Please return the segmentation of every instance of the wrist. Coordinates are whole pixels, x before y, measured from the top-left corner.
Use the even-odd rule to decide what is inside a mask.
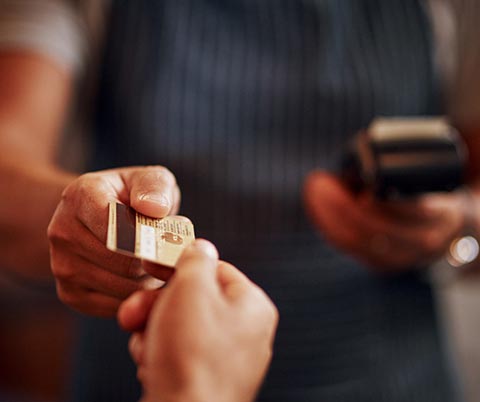
[[[166,395],[162,390],[158,390],[158,392],[152,392],[145,394],[139,402],[202,402],[206,401],[211,402],[217,402],[216,399],[212,399],[204,400],[199,397],[199,395],[192,395],[187,393],[181,392],[173,394]]]
[[[252,397],[246,399],[233,394],[231,389],[223,393],[220,388],[213,388],[203,385],[198,386],[190,386],[174,391],[165,391],[160,388],[152,389],[148,391],[144,390],[144,394],[140,402],[251,402]]]

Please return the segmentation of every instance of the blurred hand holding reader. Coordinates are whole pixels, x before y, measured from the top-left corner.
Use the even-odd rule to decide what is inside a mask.
[[[447,120],[443,118],[414,117],[416,118],[376,118],[367,129],[358,134],[349,148],[343,161],[342,172],[344,179],[354,191],[371,190],[378,198],[392,198],[413,196],[430,192],[452,191],[463,184],[464,174],[467,158],[467,152],[466,147],[456,129],[448,124]]]
[[[173,267],[185,248],[195,240],[194,228],[190,220],[181,216],[169,216],[159,219],[147,217],[120,203],[112,202],[109,205],[109,217],[106,247],[110,250],[130,256],[147,260],[166,266]]]
[[[366,130],[360,132],[354,139],[346,153],[342,165],[342,176],[349,187],[355,192],[370,191],[379,199],[396,199],[416,196],[427,193],[453,191],[463,185],[468,156],[467,148],[458,132],[445,118],[429,117],[396,118],[376,118]],[[469,264],[476,260],[480,252],[480,247],[473,230],[469,226],[467,215],[464,235],[453,240],[445,257],[450,266],[459,267]],[[466,191],[467,201],[470,194]]]

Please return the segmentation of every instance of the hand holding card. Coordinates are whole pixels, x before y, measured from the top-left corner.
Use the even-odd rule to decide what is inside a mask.
[[[135,257],[112,252],[105,247],[108,229],[109,204],[112,202],[130,206],[143,214],[157,218],[163,218],[177,212],[180,199],[180,193],[174,175],[162,166],[138,166],[100,171],[83,175],[76,179],[64,190],[62,198],[50,223],[48,233],[50,244],[51,268],[56,280],[58,296],[64,303],[78,311],[91,315],[107,317],[114,315],[121,301],[137,290],[157,287],[162,284],[156,278],[163,279],[164,275],[157,274],[151,275],[147,274],[147,264]],[[170,224],[164,234],[164,242],[170,241],[169,245],[179,240],[175,223],[167,220]],[[143,218],[141,230],[147,237],[156,231],[155,227],[149,226],[150,218]],[[141,242],[149,247],[145,250],[151,254],[157,250],[151,248],[152,244]],[[119,236],[120,241],[127,241]]]

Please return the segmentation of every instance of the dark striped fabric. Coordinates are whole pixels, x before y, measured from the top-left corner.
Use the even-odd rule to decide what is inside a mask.
[[[302,182],[308,171],[320,167],[335,170],[346,141],[376,115],[429,115],[440,112],[430,58],[431,49],[428,22],[418,1],[344,0],[122,0],[114,1],[98,106],[95,168],[155,163],[167,166],[175,173],[183,193],[182,213],[192,218],[198,235],[215,241],[223,258],[234,262],[269,293],[279,307],[281,318],[271,370],[258,400],[264,402],[371,402],[451,402],[457,400],[439,336],[430,287],[413,273],[390,279],[374,277],[354,261],[331,249],[311,228],[304,215],[301,199]],[[132,401],[139,397],[132,364],[128,365],[126,336],[120,334],[113,323],[100,320],[85,320],[76,389],[78,402]]]

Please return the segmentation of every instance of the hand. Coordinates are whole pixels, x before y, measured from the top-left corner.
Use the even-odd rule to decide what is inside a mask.
[[[248,280],[242,273],[229,264],[219,261],[216,249],[205,240],[198,240],[184,252],[177,265],[177,269],[166,287],[156,291],[137,292],[124,302],[119,311],[119,322],[125,329],[138,332],[131,336],[129,347],[132,356],[138,366],[137,374],[144,388],[144,402],[161,400],[165,402],[198,401],[251,402],[255,396],[271,359],[273,339],[279,315],[274,305],[261,289]]]
[[[65,303],[80,312],[97,316],[114,316],[122,300],[135,291],[147,287],[158,286],[158,282],[145,273],[139,260],[109,251],[105,246],[108,221],[108,205],[110,201],[119,201],[146,215],[159,218],[177,212],[180,200],[180,193],[174,177],[168,170],[162,167],[132,167],[90,173],[79,177],[64,190],[62,197],[48,228],[48,235],[50,243],[51,267],[56,280],[58,297]],[[160,277],[161,270],[157,269],[157,273]]]
[[[307,211],[315,225],[333,245],[357,258],[378,272],[400,271],[416,265],[429,263],[442,256],[450,243],[460,232],[464,223],[465,198],[459,193],[428,195],[406,201],[378,201],[370,194],[364,193],[357,195],[352,194],[339,179],[324,172],[317,171],[310,174],[305,183],[304,194]]]

